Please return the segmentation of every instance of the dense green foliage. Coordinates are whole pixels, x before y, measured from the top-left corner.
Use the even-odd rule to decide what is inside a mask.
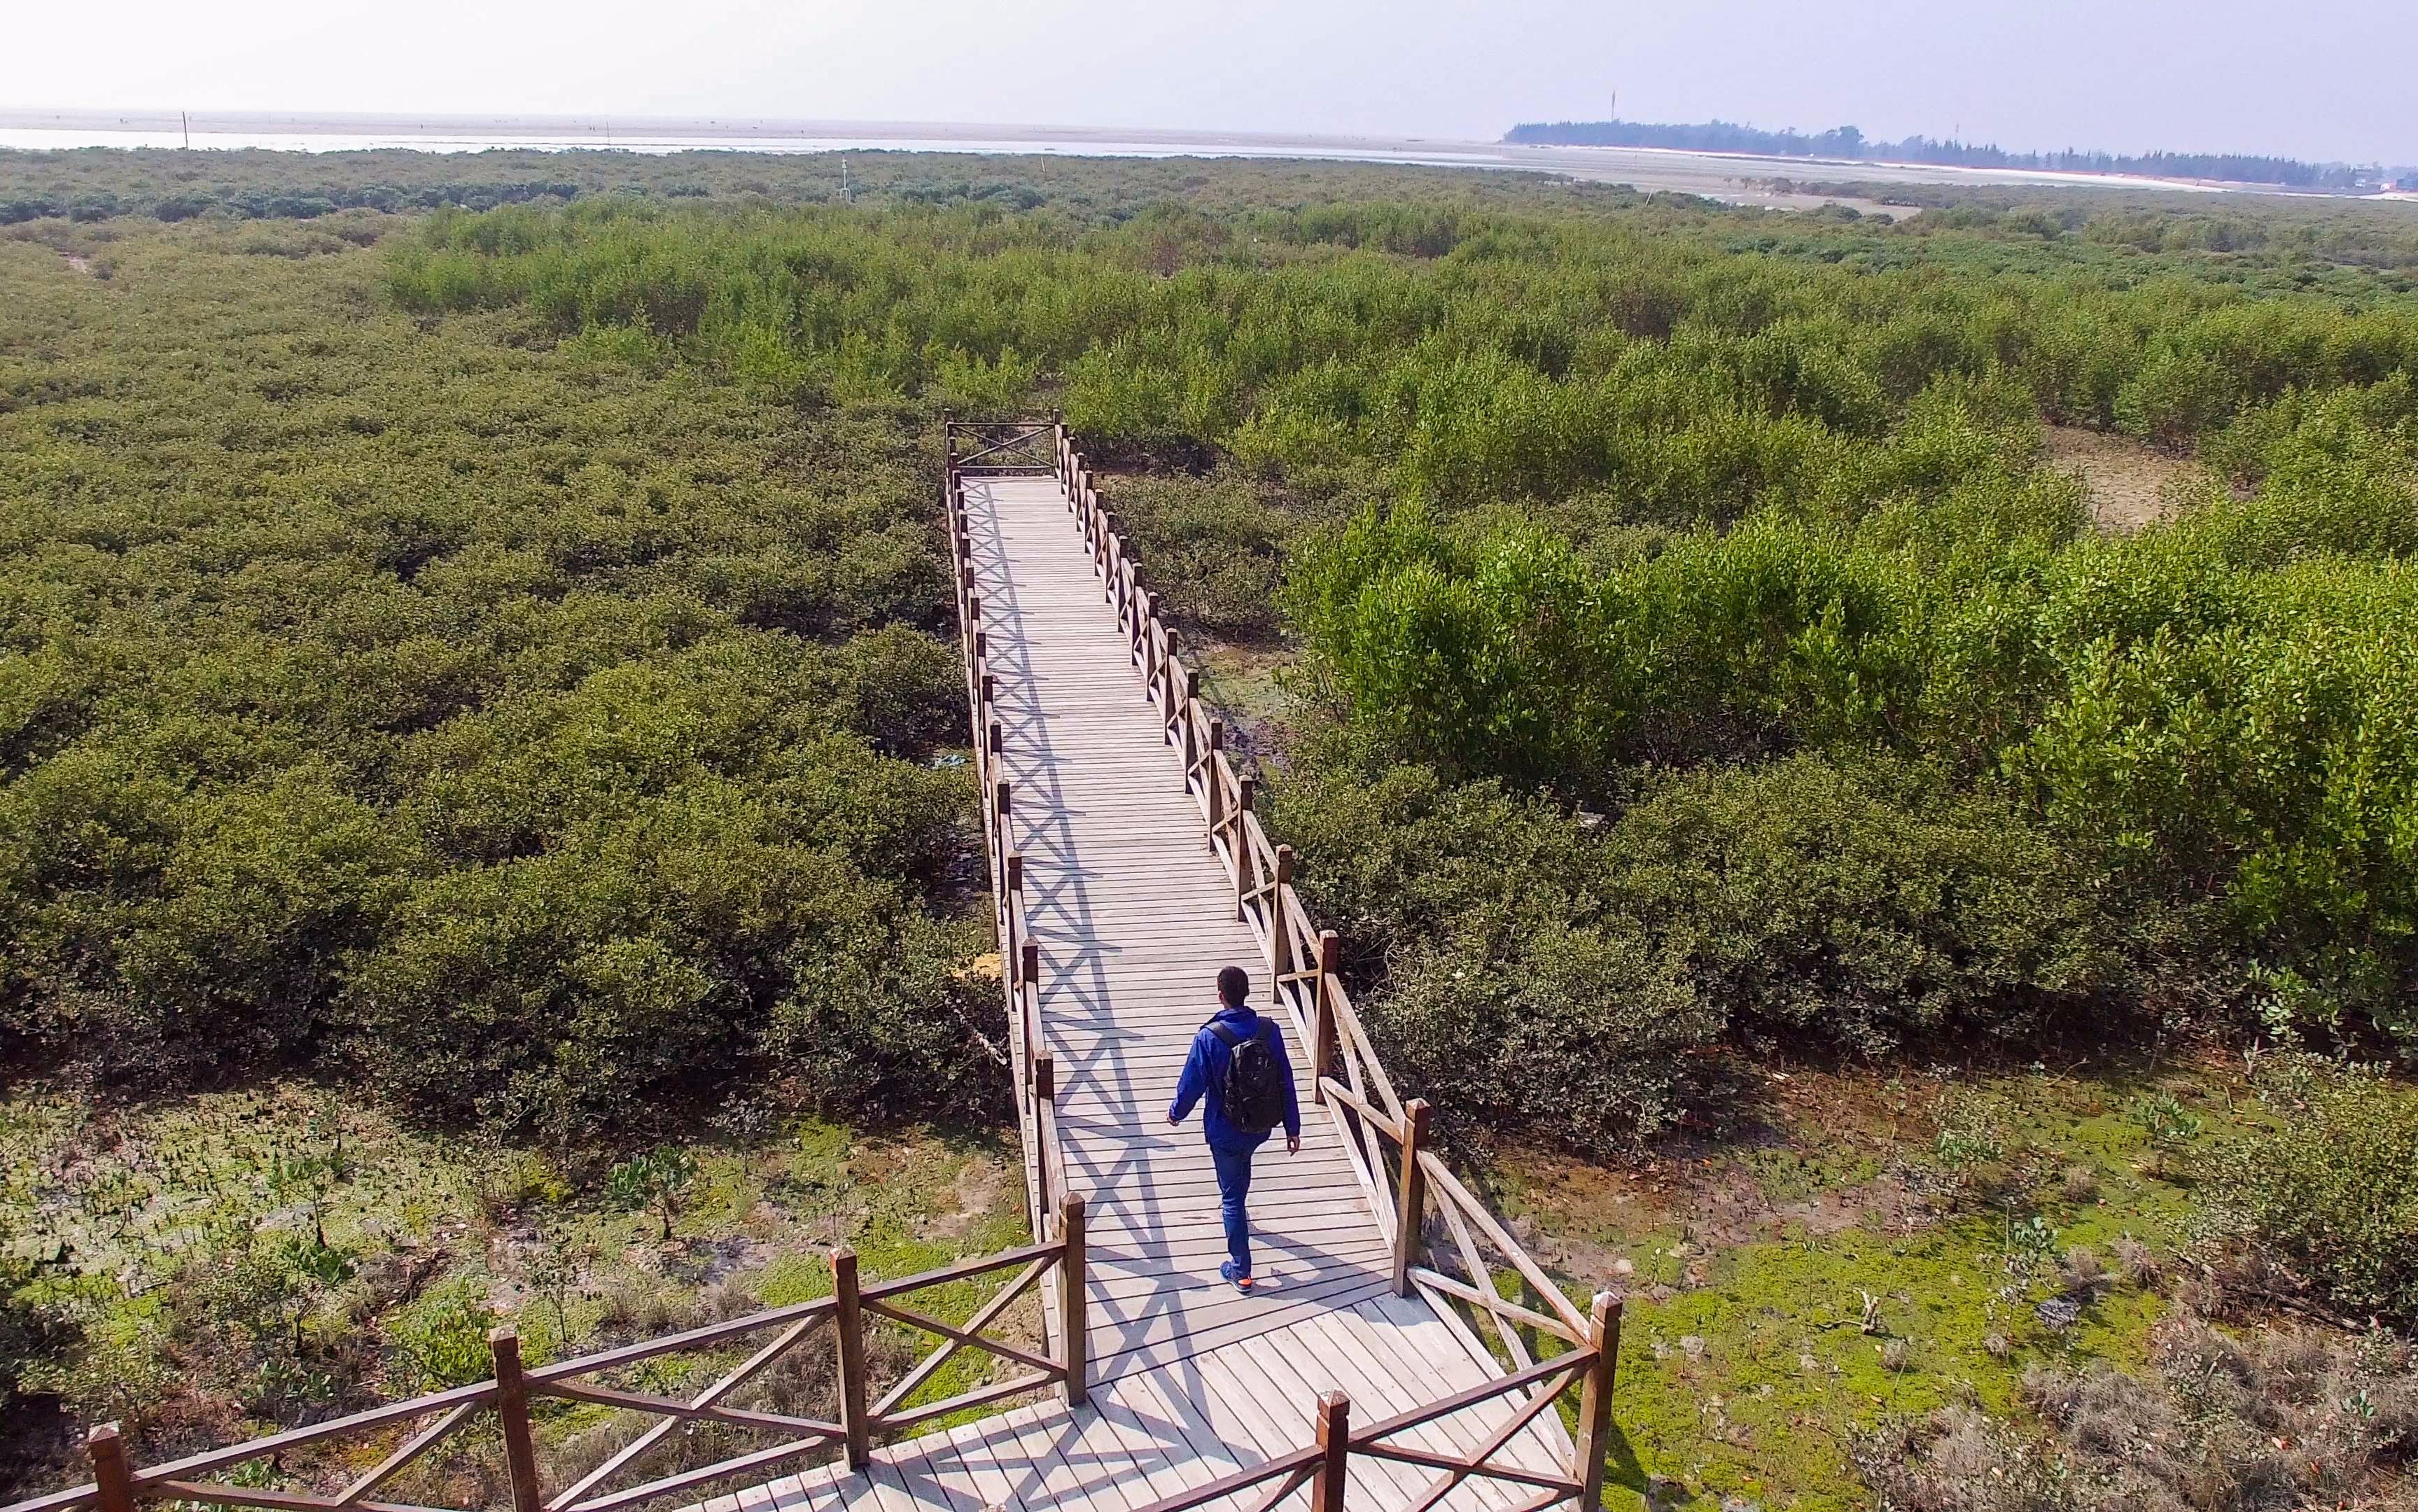
[[[396,261],[392,287],[407,309],[531,306],[562,330],[639,325],[757,382],[837,393],[939,389],[970,404],[1011,405],[1041,372],[1061,376],[1069,423],[1110,439],[1187,438],[1316,484],[1384,458],[1400,493],[1453,504],[1615,489],[1630,513],[1662,521],[1731,517],[1760,497],[1874,496],[1957,466],[1955,454],[1855,455],[1927,390],[2176,442],[2287,391],[2379,383],[2418,360],[2418,310],[2375,275],[2337,268],[2315,280],[2325,298],[2296,294],[2298,279],[2244,266],[2196,278],[2080,243],[2026,248],[1997,241],[1943,246],[1907,230],[1742,237],[1740,223],[1700,208],[1646,206],[1619,219],[1523,217],[1440,205],[1382,204],[1217,215],[1167,208],[1108,229],[1059,211],[666,210],[612,205],[440,217]]]
[[[1714,1089],[1721,1068],[1700,1053],[1726,1038],[1880,1054],[1909,1034],[2024,1034],[2122,989],[2144,925],[2115,914],[2094,877],[2060,850],[2043,823],[1994,795],[1961,792],[1936,771],[1887,761],[1843,766],[1804,755],[1753,767],[1708,767],[1650,781],[1614,822],[1575,826],[1551,802],[1512,795],[1492,780],[1448,783],[1430,765],[1372,760],[1330,739],[1275,789],[1271,825],[1316,863],[1303,884],[1315,910],[1356,947],[1350,966],[1386,984],[1370,1009],[1413,1076],[1454,1119],[1494,1127],[1540,1123],[1596,1138],[1670,1124]]]
[[[1534,176],[1293,161],[1208,163],[1194,159],[1125,160],[908,152],[870,146],[839,154],[721,150],[664,153],[501,149],[459,154],[404,148],[317,153],[268,148],[196,150],[91,148],[59,151],[0,148],[0,225],[63,220],[101,228],[117,216],[176,221],[200,218],[311,219],[351,208],[409,214],[447,206],[480,210],[523,203],[557,204],[592,196],[638,196],[671,202],[944,204],[968,201],[1024,211],[1046,204],[1088,214],[1122,216],[1168,200],[1226,205],[1307,204],[1383,191],[1400,198],[1447,198],[1455,204],[1599,206],[1634,200],[1630,191]]]
[[[2326,259],[2304,214],[2277,212],[2264,252],[2156,252],[2082,220],[1817,221],[1491,179],[1457,199],[1417,174],[1387,177],[1417,196],[1288,205],[1258,169],[1198,191],[1156,165],[1036,169],[1048,191],[929,204],[895,183],[865,206],[597,202],[436,215],[386,243],[385,291],[406,313],[522,320],[598,373],[727,378],[749,402],[882,406],[911,399],[999,413],[1053,401],[1111,465],[1220,468],[1115,486],[1187,629],[1243,639],[1297,636],[1309,709],[1339,730],[1306,743],[1271,801],[1403,1053],[1470,1109],[1535,1107],[1553,1078],[1595,1078],[1569,1128],[1655,1127],[1688,1107],[1707,1045],[1767,1034],[1869,1051],[1909,1034],[2231,1013],[2398,1044],[2418,964],[2410,481],[2418,466],[2418,307],[2399,274]],[[632,815],[575,841],[563,811],[502,817],[446,786],[443,842],[487,863],[357,908],[403,932],[346,972],[342,1012],[418,1098],[474,1083],[546,1104],[610,1061],[644,1084],[719,1044],[733,1002],[766,1005],[811,972],[759,951],[721,977],[681,970],[736,901],[698,902],[634,857],[664,843]],[[2114,430],[2209,464],[2185,518],[2129,539],[2091,531],[2079,484],[2040,465],[2043,421]],[[780,717],[840,698],[855,726],[903,751],[918,737],[871,731],[873,689],[937,685],[936,669],[841,638],[917,612],[895,603],[843,614],[785,606],[736,614],[824,657]],[[493,985],[452,1014],[527,1044],[566,976],[606,1011],[568,1069],[462,1048],[435,985],[464,974]],[[533,802],[561,714],[497,726],[484,706],[410,747],[515,751],[512,803]],[[867,926],[820,884],[767,904],[784,941]],[[844,1041],[796,1008],[757,1014],[758,1048]],[[933,844],[876,824],[861,832],[927,886]],[[681,665],[700,720],[735,696],[695,659]],[[939,976],[789,998],[864,989],[920,1001]],[[685,810],[662,835],[720,832]],[[531,953],[528,930],[583,948]],[[643,916],[655,946],[616,945]],[[394,870],[335,849],[365,879]]]
[[[1294,211],[1155,211],[1111,228],[1052,210],[666,212],[615,206],[437,219],[392,262],[395,298],[411,309],[528,306],[562,332],[661,344],[777,393],[928,394],[1000,410],[1049,389],[1107,455],[1231,458],[1223,482],[1133,485],[1142,540],[1195,629],[1257,637],[1271,627],[1252,607],[1282,552],[1309,695],[1349,731],[1307,752],[1273,813],[1329,903],[1354,919],[1356,954],[1400,1048],[1473,1111],[1540,1107],[1546,1082],[1578,1080],[1573,1129],[1662,1123],[1686,1103],[1691,1050],[1734,1033],[1783,1031],[1868,1050],[1903,1032],[2230,1011],[2403,1043],[2418,969],[2418,587],[2406,559],[2418,540],[2418,306],[2390,275],[2273,261],[2159,259],[2089,240],[1844,226],[1770,235],[1699,208],[1650,204],[1610,218],[1542,217],[1427,205],[1348,204]],[[2043,420],[2115,429],[2211,464],[2194,508],[2175,525],[2113,540],[2089,529],[2080,485],[2039,464]],[[1568,816],[1578,805],[1612,815],[1600,835]]]
[[[1280,165],[860,160],[851,206],[816,159],[0,156],[0,205],[41,202],[0,243],[0,1057],[39,1081],[0,1122],[0,1377],[169,1450],[481,1373],[480,1339],[509,1301],[533,1352],[647,1336],[820,1285],[789,1256],[712,1289],[735,1246],[796,1250],[905,1213],[895,1271],[1004,1241],[1003,1163],[893,1174],[871,1145],[809,1123],[788,1153],[761,1148],[784,1104],[899,1111],[994,1107],[959,730],[923,426],[936,405],[999,413],[1063,404],[1188,639],[1293,644],[1291,730],[1250,726],[1269,828],[1292,846],[1388,1061],[1456,1127],[1604,1140],[1785,1107],[1827,1135],[1812,1166],[1758,1138],[1698,1223],[1652,1216],[1641,1168],[1552,1262],[1633,1291],[1624,1374],[1634,1488],[1715,1454],[1752,1496],[1844,1484],[1835,1443],[1763,1487],[1774,1443],[1914,1402],[2010,1411],[2027,1360],[2133,1357],[2162,1305],[2142,1237],[2175,1246],[2191,1176],[2231,1237],[2340,1307],[2410,1315],[2408,1096],[2384,1075],[2272,1084],[2273,1126],[2248,1138],[2221,1099],[2089,1089],[2087,1135],[2044,1141],[1890,1077],[1857,1130],[1846,1077],[1751,1065],[1737,1048],[1883,1061],[2066,1036],[2098,1065],[2131,1029],[2196,1022],[2409,1055],[2418,864],[2418,371],[2417,234],[2379,208],[2150,210],[2112,199],[1951,205],[1904,223],[1768,214],[1515,178]],[[2176,522],[2103,536],[2079,481],[2043,466],[2044,422],[2094,426],[2200,465]],[[318,1074],[307,1116],[238,1091],[89,1109],[84,1072],[142,1091],[250,1076],[277,1063]],[[488,1145],[450,1175],[393,1117],[499,1123],[552,1138],[552,1160]],[[1544,1209],[1612,1179],[1531,1146]],[[1741,1187],[1762,1184],[1772,1231],[1716,1264]],[[673,1132],[736,1083],[719,1152]],[[375,206],[550,202],[401,221]]]
[[[2119,189],[2045,190],[2006,186],[1814,181],[1777,178],[1764,186],[1778,191],[1852,198],[1925,211],[1918,224],[1932,231],[1988,231],[2025,238],[2059,239],[2072,233],[2084,241],[2142,252],[2215,254],[2226,259],[2285,259],[2403,269],[2418,268],[2418,219],[2403,204],[2227,195],[2207,199]]]
[[[267,1061],[349,1063],[419,1110],[574,1135],[650,1125],[734,1074],[773,1072],[829,1102],[871,1108],[964,1106],[996,1076],[966,1024],[995,1006],[957,974],[980,938],[954,903],[967,846],[963,777],[922,759],[958,739],[960,694],[923,459],[904,413],[831,414],[803,428],[793,411],[574,343],[542,350],[504,321],[425,326],[380,310],[376,254],[321,230],[202,228],[121,237],[105,283],[29,241],[0,247],[0,1032],[16,1057],[83,1060],[141,1085],[196,1081]]]

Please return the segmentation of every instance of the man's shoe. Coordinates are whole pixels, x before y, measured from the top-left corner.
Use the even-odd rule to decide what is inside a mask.
[[[1238,1291],[1247,1293],[1252,1289],[1253,1281],[1249,1275],[1238,1274],[1234,1263],[1231,1259],[1221,1262],[1220,1271],[1221,1277],[1233,1285]]]

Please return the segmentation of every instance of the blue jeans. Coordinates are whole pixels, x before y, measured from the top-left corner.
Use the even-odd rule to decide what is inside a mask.
[[[1219,1192],[1221,1215],[1229,1252],[1238,1275],[1247,1277],[1251,1275],[1247,1203],[1256,1146],[1234,1150],[1213,1144],[1209,1147],[1213,1157]]]

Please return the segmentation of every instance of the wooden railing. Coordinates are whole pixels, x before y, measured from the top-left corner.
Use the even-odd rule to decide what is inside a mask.
[[[1271,842],[1256,812],[1255,784],[1237,771],[1227,748],[1225,725],[1200,698],[1200,679],[1063,421],[1052,419],[1052,467],[1166,739],[1181,755],[1184,788],[1201,809],[1206,841],[1232,882],[1235,915],[1258,936],[1275,1002],[1289,1013],[1305,1047],[1306,1079],[1340,1131],[1354,1175],[1390,1238],[1392,1280],[1399,1294],[1423,1293],[1443,1314],[1487,1327],[1510,1382],[1557,1380],[1551,1397],[1577,1381],[1595,1408],[1582,1407],[1574,1489],[1591,1508],[1599,1490],[1603,1428],[1616,1361],[1620,1302],[1607,1293],[1582,1311],[1430,1146],[1430,1108],[1421,1099],[1403,1099],[1381,1061],[1339,973],[1338,936],[1318,926],[1294,888],[1293,850]],[[962,512],[957,450],[952,439],[949,490]],[[1039,421],[1010,427],[1027,441]]]
[[[493,1414],[513,1512],[612,1512],[836,1448],[853,1470],[866,1466],[872,1445],[934,1421],[1055,1386],[1074,1404],[1086,1397],[1083,1202],[1072,1196],[1062,1202],[1053,1238],[887,1282],[861,1284],[852,1251],[831,1251],[832,1295],[581,1357],[537,1366],[525,1366],[513,1329],[491,1333],[492,1379],[147,1467],[133,1467],[116,1424],[99,1424],[85,1438],[93,1482],[12,1504],[0,1512],[131,1512],[140,1503],[164,1501],[298,1512],[445,1512],[426,1502],[395,1503],[375,1494],[444,1442]],[[587,1471],[553,1489],[543,1483],[531,1424],[531,1405],[543,1397],[613,1408],[660,1419]],[[204,1477],[313,1445],[393,1434],[410,1428],[373,1467],[329,1494],[267,1489]],[[829,1420],[738,1405],[744,1389],[825,1328],[832,1330],[837,1411]],[[775,1432],[773,1444],[626,1485],[614,1485],[681,1430],[707,1424]],[[1016,1301],[1053,1275],[1062,1331],[1077,1347],[1048,1355],[987,1334]],[[731,1351],[758,1336],[769,1336],[701,1390],[681,1398],[639,1389],[626,1378],[658,1379],[666,1356]],[[865,1348],[868,1317],[928,1336],[939,1344],[893,1381],[876,1383]],[[915,1400],[952,1359],[970,1348],[1024,1368],[1022,1372],[929,1401]],[[960,1323],[946,1321],[910,1301],[917,1293],[1012,1270],[1010,1279]]]
[[[1434,1470],[1439,1474],[1402,1512],[1425,1512],[1469,1479],[1487,1479],[1532,1490],[1514,1512],[1532,1512],[1572,1498],[1590,1512],[1600,1503],[1600,1481],[1584,1474],[1585,1449],[1570,1471],[1545,1471],[1505,1456],[1507,1448],[1569,1388],[1580,1391],[1581,1440],[1599,1445],[1609,1425],[1609,1373],[1599,1368],[1602,1356],[1596,1349],[1580,1349],[1523,1368],[1357,1430],[1351,1428],[1349,1395],[1332,1391],[1318,1398],[1314,1443],[1150,1504],[1137,1512],[1181,1512],[1233,1498],[1241,1507],[1243,1493],[1260,1490],[1248,1512],[1269,1512],[1306,1485],[1310,1488],[1310,1512],[1343,1512],[1350,1459],[1356,1456]],[[1414,1430],[1507,1398],[1521,1398],[1521,1404],[1506,1417],[1485,1424],[1485,1437],[1474,1451],[1450,1453],[1392,1441]],[[1613,1305],[1607,1296],[1596,1305],[1599,1314]]]
[[[1031,930],[1022,857],[1013,845],[1008,822],[1015,794],[1000,762],[1004,745],[1000,673],[993,667],[963,495],[966,475],[1047,475],[1054,466],[1057,429],[1049,422],[1000,424],[959,421],[944,417],[943,511],[948,531],[972,729],[973,760],[986,839],[986,862],[994,903],[1019,1124],[1027,1153],[1028,1194],[1035,1233],[1045,1232],[1053,1195],[1065,1192],[1056,1119],[1054,1063],[1038,1031],[1038,948]]]

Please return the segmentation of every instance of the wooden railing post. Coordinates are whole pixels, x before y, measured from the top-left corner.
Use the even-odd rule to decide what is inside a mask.
[[[1310,1512],[1343,1512],[1350,1441],[1350,1399],[1345,1393],[1339,1390],[1327,1392],[1320,1397],[1317,1410],[1316,1443],[1322,1457],[1312,1484]]]
[[[866,1410],[866,1379],[857,1257],[851,1249],[840,1246],[830,1253],[835,1306],[834,1320],[840,1394],[840,1412],[848,1463],[852,1470],[863,1470],[869,1461],[870,1431]]]
[[[1177,723],[1182,758],[1179,791],[1188,792],[1193,771],[1201,762],[1201,755],[1194,710],[1198,700],[1199,676],[1197,670],[1186,668],[1183,671],[1179,694],[1173,701],[1172,717]]]
[[[1609,1291],[1599,1291],[1592,1300],[1587,1344],[1596,1353],[1583,1379],[1574,1450],[1577,1457],[1576,1474],[1583,1488],[1577,1505],[1589,1510],[1600,1505],[1611,1420],[1611,1404],[1616,1371],[1623,1302]]]
[[[1065,1378],[1065,1399],[1070,1406],[1082,1406],[1088,1398],[1088,1359],[1085,1252],[1085,1200],[1080,1195],[1067,1195],[1059,1206],[1061,1237],[1064,1247],[1059,1267],[1060,1299],[1059,1312],[1064,1341]]]
[[[1293,878],[1294,853],[1290,846],[1278,846],[1275,852],[1275,867],[1267,905],[1272,1001],[1281,993],[1285,976],[1296,970],[1295,955],[1285,899]]]
[[[85,1436],[85,1449],[95,1480],[98,1512],[134,1512],[135,1503],[132,1474],[118,1423],[112,1421],[94,1426]]]
[[[1038,943],[1029,940],[1023,943],[1020,953],[1018,985],[1036,985],[1039,968]]]
[[[1334,1012],[1333,995],[1339,990],[1339,938],[1335,930],[1320,931],[1318,974],[1312,985],[1309,1046],[1308,1052],[1314,1102],[1324,1103],[1323,1080],[1336,1065],[1339,1038]]]
[[[1255,797],[1255,784],[1252,778],[1238,776],[1235,807],[1230,818],[1230,838],[1235,867],[1235,918],[1240,921],[1247,920],[1247,894],[1252,885],[1254,865],[1246,818],[1252,812]]]
[[[1052,1105],[1046,1112],[1054,1116],[1054,1060],[1049,1054],[1038,1054],[1032,1058],[1033,1095],[1034,1102],[1036,1146],[1034,1165],[1037,1212],[1046,1215],[1050,1210],[1049,1152],[1047,1130],[1044,1125],[1045,1109],[1042,1105]]]
[[[1224,789],[1217,758],[1224,747],[1224,727],[1221,720],[1212,718],[1208,723],[1207,748],[1203,760],[1203,780],[1206,802],[1206,823],[1213,851],[1216,838],[1221,827],[1224,814]]]
[[[1410,1297],[1413,1289],[1409,1274],[1424,1219],[1426,1177],[1419,1157],[1427,1141],[1431,1113],[1427,1100],[1415,1098],[1405,1107],[1400,1156],[1397,1221],[1392,1258],[1394,1289],[1399,1296]],[[1471,1277],[1472,1285],[1484,1286],[1486,1277]]]
[[[497,1405],[514,1512],[542,1512],[543,1502],[528,1415],[527,1388],[516,1331],[509,1325],[491,1329],[488,1338],[497,1392]]]

